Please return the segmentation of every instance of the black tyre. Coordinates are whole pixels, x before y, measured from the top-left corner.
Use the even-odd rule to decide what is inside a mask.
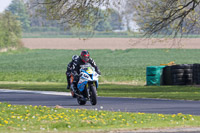
[[[186,85],[186,83],[184,82],[176,82],[178,83],[174,83],[174,85]]]
[[[193,78],[193,74],[185,74],[184,77],[188,79]]]
[[[200,76],[200,71],[194,70],[193,69],[193,74],[196,75]]]
[[[175,78],[174,80],[173,78],[173,83],[185,82],[187,80],[184,78]]]
[[[184,76],[184,74],[182,73],[178,74],[172,74],[172,77],[173,79],[178,78],[183,78]]]
[[[171,70],[172,74],[180,74],[184,73],[184,69],[173,69]]]
[[[96,105],[97,103],[97,98],[96,87],[93,85],[90,86],[90,92],[89,90],[90,96],[90,101],[92,105]]]
[[[173,69],[192,69],[193,68],[193,64],[182,64],[180,65],[174,65],[170,67]]]
[[[193,85],[194,83],[193,79],[190,79],[186,80],[186,85]]]
[[[200,79],[196,79],[195,82],[196,80],[199,84],[200,83]]]
[[[186,74],[192,74],[193,73],[193,69],[185,69],[184,72]]]
[[[196,83],[194,84],[200,85],[200,81],[196,81]]]
[[[86,104],[86,100],[81,99],[83,98],[78,97],[77,100],[78,104],[81,105],[85,105]]]
[[[193,67],[193,69],[200,69],[200,64],[194,64]]]
[[[182,73],[178,74],[173,74],[172,77],[175,78],[192,78],[193,76],[193,74],[185,74]]]
[[[164,68],[163,71],[163,77],[164,85],[173,85],[172,81],[171,68],[172,67],[168,66]]]

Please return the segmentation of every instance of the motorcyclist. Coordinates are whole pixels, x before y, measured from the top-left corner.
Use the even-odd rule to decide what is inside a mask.
[[[66,76],[68,85],[67,84],[67,89],[71,89],[70,88],[71,85],[70,80],[72,69],[74,62],[76,62],[79,57],[78,55],[73,55],[72,58],[72,60],[67,66]]]
[[[73,67],[72,72],[74,76],[74,80],[72,84],[71,88],[78,93],[77,88],[77,84],[79,80],[80,68],[84,68],[88,66],[89,65],[90,65],[95,68],[95,70],[100,76],[101,74],[101,73],[98,67],[92,58],[90,58],[90,55],[88,51],[87,50],[83,50],[81,53],[81,54],[77,60],[77,61],[73,63]]]

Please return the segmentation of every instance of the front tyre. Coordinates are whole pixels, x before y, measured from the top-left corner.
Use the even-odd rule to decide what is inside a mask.
[[[96,105],[97,103],[97,95],[96,88],[93,84],[92,86],[91,84],[89,92],[90,96],[90,101],[92,105]]]

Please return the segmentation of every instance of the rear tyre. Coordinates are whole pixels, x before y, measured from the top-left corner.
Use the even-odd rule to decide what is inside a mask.
[[[86,101],[81,98],[78,97],[77,100],[78,104],[81,105],[85,105],[86,103]]]
[[[90,86],[90,92],[89,90],[90,96],[90,101],[92,105],[96,105],[97,103],[97,98],[96,87],[93,85]]]

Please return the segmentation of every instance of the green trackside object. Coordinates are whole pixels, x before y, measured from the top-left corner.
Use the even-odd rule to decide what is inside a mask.
[[[163,68],[167,66],[148,66],[146,69],[146,85],[149,85],[147,86],[152,85],[162,85],[163,83]]]

